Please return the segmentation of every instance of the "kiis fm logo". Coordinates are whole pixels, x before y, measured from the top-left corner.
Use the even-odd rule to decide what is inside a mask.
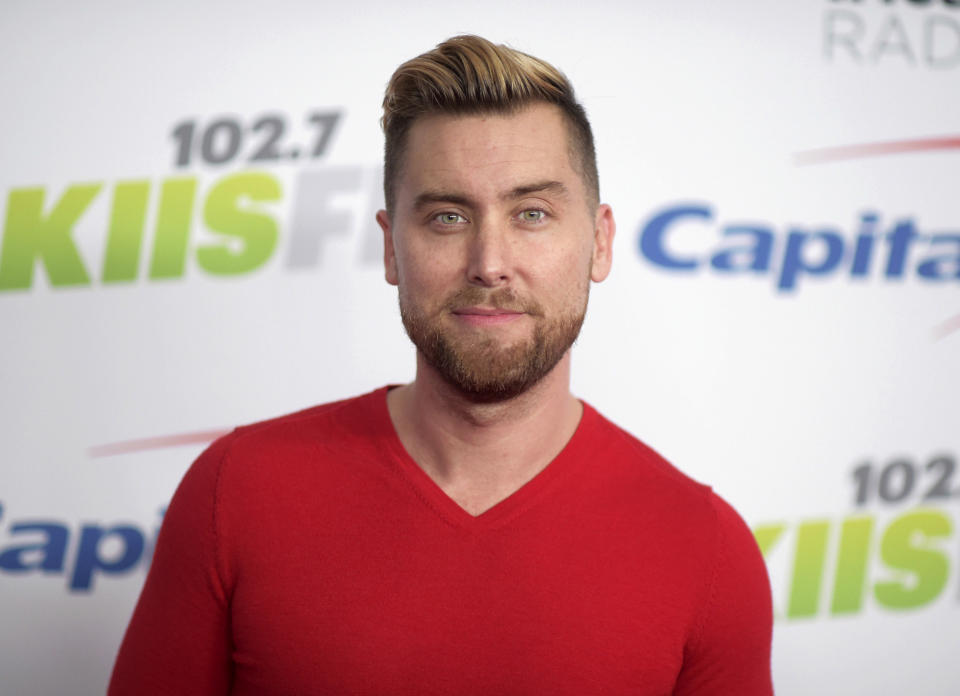
[[[871,606],[882,610],[899,611],[921,609],[946,596],[958,552],[955,508],[960,492],[956,479],[956,458],[942,451],[922,463],[900,456],[880,465],[868,460],[851,470],[856,511],[839,519],[822,518],[755,525],[753,531],[774,580],[774,602],[780,617],[789,620],[857,614]],[[902,504],[910,507],[903,512],[890,509]],[[867,514],[865,508],[873,506],[876,514]],[[783,565],[786,573],[773,572]]]
[[[190,262],[212,276],[243,276],[260,268],[276,255],[281,239],[281,217],[286,213],[286,266],[291,269],[315,267],[320,263],[325,242],[356,232],[358,226],[361,239],[360,262],[375,263],[381,258],[381,234],[373,217],[382,204],[382,176],[378,167],[343,166],[296,170],[293,176],[291,204],[285,211],[284,177],[261,170],[227,173],[205,186],[197,176],[177,176],[155,181],[140,179],[114,183],[98,273],[90,269],[97,264],[83,258],[74,234],[92,206],[106,195],[103,181],[68,185],[53,203],[43,186],[13,189],[8,193],[0,256],[0,292],[31,289],[35,281],[35,266],[43,265],[52,288],[93,285],[97,276],[104,285],[131,283],[144,277],[154,281],[184,277]],[[174,141],[173,164],[176,169],[199,165],[214,168],[240,163],[257,168],[318,161],[327,154],[342,113],[338,111],[314,111],[302,120],[308,126],[298,131],[284,114],[270,114],[245,122],[235,117],[216,118],[205,124],[189,118],[174,125],[169,136]]]
[[[285,198],[280,177],[270,173],[249,171],[225,175],[203,191],[198,177],[178,177],[161,180],[157,186],[146,180],[116,182],[114,186],[110,218],[105,237],[99,281],[104,285],[131,283],[142,277],[155,281],[184,277],[189,259],[200,269],[213,276],[243,276],[260,268],[276,255],[281,235],[278,208]],[[87,286],[94,283],[89,261],[82,258],[73,234],[78,222],[105,187],[104,183],[71,184],[45,214],[46,191],[41,187],[16,189],[9,192],[0,259],[0,292],[31,289],[38,261],[45,267],[50,284],[53,288]],[[288,232],[286,266],[292,269],[311,267],[320,264],[324,242],[352,233],[357,218],[338,206],[337,197],[345,194],[366,193],[367,225],[362,232],[366,241],[361,251],[363,261],[379,261],[382,236],[373,218],[381,200],[379,172],[373,168],[333,167],[297,172]],[[147,267],[143,269],[143,249],[147,236],[147,216],[151,195],[158,195]],[[197,241],[196,218],[202,220],[207,241]]]

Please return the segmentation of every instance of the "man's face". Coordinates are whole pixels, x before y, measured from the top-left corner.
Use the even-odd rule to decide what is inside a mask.
[[[497,401],[518,395],[547,375],[567,353],[583,321],[591,279],[599,282],[609,273],[613,220],[608,205],[592,210],[581,175],[573,168],[567,127],[559,107],[538,102],[513,115],[454,116],[434,115],[421,118],[410,129],[398,179],[392,220],[382,211],[377,215],[385,235],[385,269],[387,281],[398,286],[403,325],[427,363],[467,396],[479,401]]]

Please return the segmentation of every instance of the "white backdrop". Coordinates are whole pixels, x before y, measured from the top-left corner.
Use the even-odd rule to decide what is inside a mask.
[[[613,205],[619,226],[612,277],[594,290],[588,319],[574,355],[574,391],[734,504],[755,530],[768,559],[775,600],[774,677],[777,694],[954,694],[960,684],[954,663],[960,632],[958,497],[960,350],[960,9],[955,2],[803,0],[788,2],[501,2],[425,3],[418,9],[390,2],[27,3],[0,4],[0,332],[0,694],[101,694],[140,586],[164,506],[187,466],[216,431],[412,378],[413,352],[400,326],[394,289],[383,282],[372,212],[381,204],[379,102],[394,67],[454,33],[474,32],[548,59],[571,77],[596,131],[603,199]]]

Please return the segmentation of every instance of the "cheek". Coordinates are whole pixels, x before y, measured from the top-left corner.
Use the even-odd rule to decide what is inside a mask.
[[[464,252],[453,236],[447,239],[426,237],[422,235],[410,234],[396,249],[398,263],[409,277],[415,275],[428,277],[442,273],[449,273],[454,269],[460,267]]]
[[[588,287],[592,261],[590,248],[569,248],[565,250],[543,250],[540,255],[541,262],[537,275],[537,282],[542,284],[546,287],[553,287],[557,295],[568,297],[579,297]]]
[[[401,298],[422,307],[441,304],[448,295],[457,288],[456,281],[460,278],[452,254],[444,254],[431,250],[404,249],[401,253],[398,249],[397,259],[399,287]]]

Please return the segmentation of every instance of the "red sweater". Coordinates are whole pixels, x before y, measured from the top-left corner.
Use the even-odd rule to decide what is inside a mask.
[[[765,567],[751,533],[731,507],[588,406],[573,438],[553,462],[512,496],[475,518],[456,505],[406,454],[390,422],[383,390],[239,429],[214,443],[188,470],[167,511],[149,574],[117,659],[108,694],[297,694],[503,694],[770,695],[771,603]]]

